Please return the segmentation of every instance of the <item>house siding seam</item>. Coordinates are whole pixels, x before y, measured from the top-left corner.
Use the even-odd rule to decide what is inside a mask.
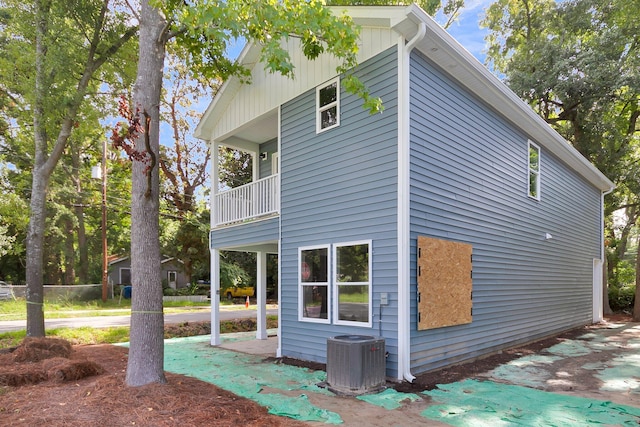
[[[383,98],[385,113],[373,116],[363,109],[361,100],[342,91],[340,127],[319,134],[315,133],[315,89],[310,90],[282,106],[281,135],[281,220],[282,234],[280,259],[281,289],[280,293],[282,356],[326,363],[326,338],[343,334],[383,335],[390,354],[387,375],[396,376],[393,366],[397,366],[397,300],[393,296],[397,294],[397,233],[396,229],[397,145],[397,50],[395,46],[359,65],[355,72],[370,89],[372,94]],[[372,239],[372,265],[373,315],[371,328],[346,325],[324,324],[298,321],[298,247],[329,244]],[[380,309],[380,292],[389,293],[389,304]]]
[[[411,367],[414,375],[573,327],[590,323],[592,314],[592,259],[600,257],[600,192],[541,146],[541,200],[537,201],[527,196],[527,136],[499,116],[486,104],[458,86],[440,68],[415,51],[411,58],[411,187],[410,192],[411,218]],[[471,324],[417,331],[416,248],[418,234],[473,244],[473,320]],[[545,232],[554,237],[545,241]]]

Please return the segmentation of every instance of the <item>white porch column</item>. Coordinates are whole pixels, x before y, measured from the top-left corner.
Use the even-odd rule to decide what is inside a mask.
[[[211,287],[211,345],[216,346],[221,344],[220,335],[220,318],[219,314],[220,296],[220,259],[219,250],[211,248],[211,281],[210,279]]]
[[[262,340],[267,339],[266,316],[266,290],[267,268],[267,252],[257,252],[256,256],[257,262],[257,284],[256,288],[257,296],[257,324],[256,339],[260,339]]]

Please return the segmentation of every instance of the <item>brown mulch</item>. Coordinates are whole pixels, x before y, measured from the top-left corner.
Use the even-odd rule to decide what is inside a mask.
[[[27,339],[14,352],[0,354],[0,424],[15,426],[44,426],[51,427],[74,426],[195,426],[279,426],[288,427],[305,425],[297,421],[268,414],[266,409],[251,401],[237,396],[206,382],[176,374],[166,373],[168,384],[155,384],[139,387],[127,387],[124,383],[128,349],[111,345],[70,346],[62,340],[48,338],[32,339]],[[33,361],[20,362],[26,352]],[[71,352],[66,351],[67,344]]]
[[[588,325],[566,331],[562,333],[527,344],[508,349],[471,361],[419,375],[412,383],[403,382],[393,386],[397,391],[406,392],[416,392],[436,389],[438,384],[447,384],[463,380],[491,370],[500,365],[521,357],[538,353],[542,350],[567,340],[572,340],[588,332],[592,329],[602,327],[598,325]],[[623,312],[604,316],[608,322],[631,322],[633,317]]]
[[[166,373],[168,384],[155,384],[139,387],[126,387],[125,382],[128,349],[111,345],[94,345],[72,346],[66,341],[53,338],[27,339],[14,351],[0,353],[0,425],[61,427],[66,426],[179,426],[183,427],[226,426],[304,426],[301,422],[268,414],[266,409],[247,399],[239,397],[212,384],[181,375]],[[412,383],[395,384],[397,391],[414,392],[435,388],[436,384],[455,382],[492,369],[501,364],[583,334],[595,326],[585,326],[533,343],[504,351],[473,361],[421,375]],[[170,332],[172,336],[186,336],[207,327],[192,321]],[[324,368],[319,364],[309,364],[285,358],[282,362],[317,369]],[[625,315],[606,316],[611,322],[630,322],[631,318]]]

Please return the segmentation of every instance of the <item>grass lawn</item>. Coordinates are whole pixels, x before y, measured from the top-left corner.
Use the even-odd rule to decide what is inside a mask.
[[[73,301],[45,301],[44,306],[44,310],[45,318],[63,318],[78,317],[111,316],[123,315],[129,313],[131,308],[131,299],[123,299],[120,304],[117,299],[112,299],[104,303],[100,300],[95,300],[83,302]],[[26,303],[24,298],[17,298],[16,300],[0,301],[0,321],[7,320],[22,320],[26,319]],[[164,312],[168,313],[183,312],[193,310],[198,310],[204,307],[209,307],[209,302],[172,301],[164,301]],[[220,304],[232,306],[239,309],[245,309],[244,305],[235,305],[231,302],[221,300]]]
[[[46,330],[46,336],[51,337],[62,338],[67,340],[74,344],[100,344],[107,343],[111,344],[125,342],[129,342],[129,327],[119,327],[101,328],[82,327],[78,328],[59,328]],[[165,338],[181,337],[193,335],[202,335],[203,328],[195,327],[199,323],[208,323],[206,322],[188,322],[184,324],[165,325]],[[238,320],[228,320],[220,322],[220,329],[221,333],[255,331],[255,321],[251,322],[252,319],[240,319]],[[18,345],[26,336],[26,330],[0,333],[0,349],[14,347]],[[273,315],[267,315],[267,328],[277,328],[277,316]]]

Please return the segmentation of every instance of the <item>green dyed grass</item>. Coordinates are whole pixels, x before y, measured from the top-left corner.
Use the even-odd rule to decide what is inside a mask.
[[[420,414],[424,417],[458,427],[476,426],[480,427],[511,426],[532,426],[579,427],[596,425],[637,426],[640,419],[640,409],[610,402],[548,392],[530,388],[487,381],[466,380],[450,384],[438,385],[438,389],[422,392],[433,399],[434,403]]]

